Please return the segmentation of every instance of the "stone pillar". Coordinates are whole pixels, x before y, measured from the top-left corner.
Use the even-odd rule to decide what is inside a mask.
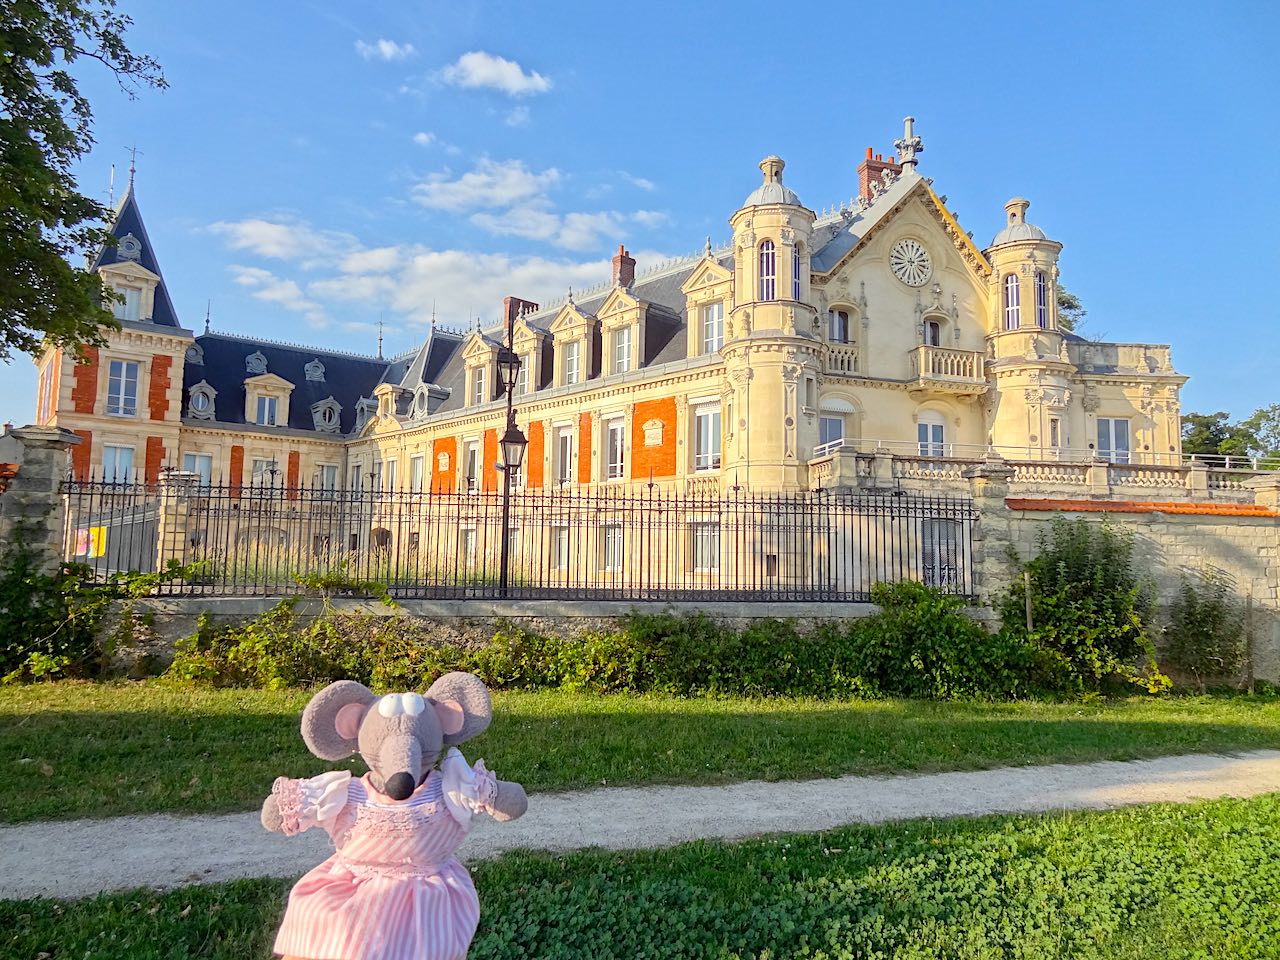
[[[1016,576],[1018,563],[1012,553],[1014,539],[1012,514],[1006,503],[1010,482],[1015,473],[1014,467],[998,456],[989,456],[980,463],[966,470],[964,476],[968,479],[978,518],[973,531],[974,566],[973,581],[975,591],[983,602],[994,603]]]
[[[9,545],[21,542],[41,556],[40,566],[45,573],[55,573],[65,557],[66,507],[60,488],[70,473],[70,450],[82,440],[67,429],[27,426],[0,435],[0,463],[7,467],[2,471],[11,476],[0,495],[0,554]]]
[[[878,445],[873,451],[872,470],[872,486],[879,489],[890,489],[894,486],[893,469],[893,455],[889,449]]]
[[[1111,492],[1109,476],[1109,462],[1100,458],[1093,458],[1089,464],[1088,483],[1090,496],[1109,496]]]
[[[1192,461],[1187,468],[1186,482],[1188,491],[1192,497],[1208,497],[1209,493],[1208,480],[1208,467],[1206,463],[1199,461]]]
[[[1255,477],[1245,481],[1245,486],[1254,491],[1255,503],[1260,506],[1273,510],[1280,511],[1280,474],[1271,474],[1263,476]]]
[[[189,520],[192,501],[198,493],[201,480],[199,473],[177,470],[166,470],[159,476],[160,494],[157,522],[157,542],[156,571],[163,571],[171,561],[183,564],[189,561],[190,533]]]

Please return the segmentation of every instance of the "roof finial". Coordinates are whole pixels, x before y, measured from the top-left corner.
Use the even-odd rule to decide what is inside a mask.
[[[894,141],[894,145],[898,153],[898,163],[905,168],[909,166],[914,170],[917,163],[917,154],[924,151],[921,138],[915,135],[913,130],[914,118],[909,116],[904,119],[904,132],[903,137]]]
[[[710,257],[712,253],[712,243],[711,236],[707,235],[705,243],[704,252],[704,256]]]
[[[136,157],[140,152],[136,145],[126,148],[130,151],[131,159],[129,170],[129,182],[128,186],[130,191],[133,189],[136,170]]]
[[[205,334],[209,334],[211,325],[211,297],[207,301],[205,322],[204,331]]]
[[[566,303],[572,305],[574,304],[574,300],[573,289],[569,284],[567,296]]]
[[[383,359],[383,314],[381,311],[380,314],[378,324],[377,352],[375,357],[378,359]]]
[[[109,181],[109,195],[108,208],[114,208],[114,189],[115,165],[113,162],[110,166]]]
[[[437,320],[436,313],[436,300],[433,296],[432,308],[430,322],[431,327],[434,328],[436,324]]]

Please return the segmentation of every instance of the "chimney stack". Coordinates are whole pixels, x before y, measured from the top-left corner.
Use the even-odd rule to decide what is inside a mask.
[[[872,200],[871,185],[875,182],[883,182],[882,177],[885,170],[892,170],[897,176],[902,173],[902,166],[892,159],[886,160],[882,155],[873,153],[873,148],[867,146],[866,157],[857,169],[859,180],[859,193],[862,199],[869,204]]]
[[[619,244],[617,255],[612,259],[613,269],[613,286],[630,289],[634,283],[636,262],[625,249],[623,245]]]
[[[538,311],[539,304],[516,297],[508,296],[503,299],[503,315],[504,323],[509,326],[523,313]]]

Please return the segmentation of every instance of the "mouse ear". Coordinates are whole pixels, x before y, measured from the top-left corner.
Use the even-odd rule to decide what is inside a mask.
[[[466,672],[452,672],[437,679],[427,692],[426,696],[435,702],[437,715],[441,717],[444,744],[450,746],[461,743],[482,733],[489,726],[492,716],[492,706],[489,692],[483,681],[474,675]]]
[[[340,680],[326,687],[314,696],[304,710],[301,723],[302,736],[310,751],[318,757],[328,760],[339,760],[350,756],[357,751],[359,727],[367,711],[377,699],[371,691],[360,683],[349,680]]]

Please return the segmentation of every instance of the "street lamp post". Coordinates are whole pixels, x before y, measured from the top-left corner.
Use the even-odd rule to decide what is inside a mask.
[[[501,467],[504,475],[501,527],[499,590],[501,596],[507,596],[509,583],[510,545],[510,505],[512,472],[519,470],[524,456],[528,441],[516,424],[513,405],[515,387],[520,373],[521,359],[512,349],[514,317],[508,314],[506,344],[499,350],[497,362],[499,376],[506,395],[507,409],[507,420],[506,429],[500,441],[503,459]]]

